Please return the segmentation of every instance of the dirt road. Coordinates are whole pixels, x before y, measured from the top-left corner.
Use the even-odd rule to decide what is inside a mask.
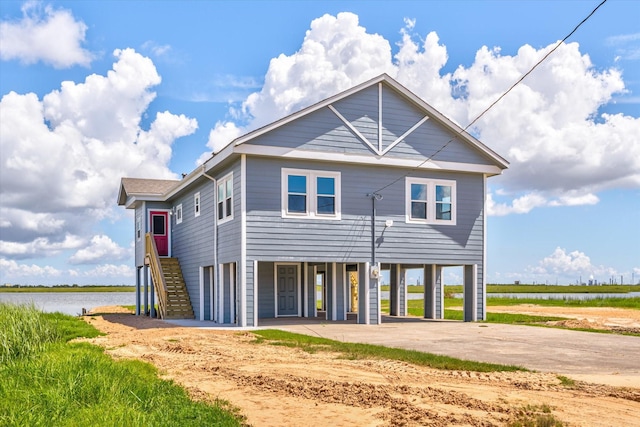
[[[528,413],[530,417],[550,415],[568,425],[585,426],[640,425],[640,388],[621,388],[580,382],[567,386],[554,374],[528,373],[479,373],[456,371],[440,371],[399,362],[378,360],[347,360],[336,354],[321,352],[310,354],[298,349],[257,343],[250,332],[225,331],[177,327],[158,320],[118,313],[86,317],[87,321],[108,335],[89,340],[104,347],[114,358],[137,358],[156,365],[163,376],[174,380],[187,388],[194,398],[206,400],[224,399],[238,407],[250,426],[299,426],[303,425],[360,426],[390,425],[467,426],[506,425]]]

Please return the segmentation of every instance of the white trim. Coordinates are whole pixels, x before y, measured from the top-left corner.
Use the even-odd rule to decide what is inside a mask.
[[[304,292],[305,296],[309,295],[308,294],[308,290],[309,286],[308,281],[308,263],[304,261],[303,266],[303,281],[304,285],[303,288],[307,290]],[[302,316],[304,317],[308,317],[308,298],[309,297],[305,297],[302,306]]]
[[[365,324],[369,325],[370,323],[370,266],[370,262],[366,262],[365,265],[365,309]]]
[[[203,266],[199,266],[199,303],[200,307],[199,312],[199,319],[200,321],[204,321],[205,306],[204,301],[204,268]]]
[[[378,320],[377,323],[378,325],[382,323],[381,304],[381,297],[380,282],[380,278],[378,277],[379,278],[375,279],[376,284],[377,302],[377,316]],[[378,268],[380,267],[380,263],[378,263]]]
[[[295,218],[333,220],[341,220],[341,172],[304,169],[281,168],[281,214],[282,218]],[[288,212],[288,198],[289,194],[288,187],[288,177],[292,175],[306,177],[306,212],[302,213]],[[327,214],[321,214],[317,212],[317,178],[334,178],[334,193],[335,212],[333,215]]]
[[[444,269],[441,265],[440,268],[440,278],[439,282],[440,304],[440,313],[439,317],[436,318],[440,319],[444,319],[445,318],[444,313],[444,302],[445,298],[444,289]]]
[[[363,142],[373,150],[376,154],[380,154],[380,151],[363,135],[360,132],[356,127],[337,111],[337,109],[332,105],[328,105],[328,108],[348,127],[350,131],[354,134]]]
[[[408,292],[406,276],[407,272],[406,269],[401,269],[404,273],[400,279],[404,290],[405,301],[404,302],[404,309],[402,315],[404,316],[408,316]],[[398,274],[400,274],[400,269],[398,269]]]
[[[313,283],[314,303],[314,318],[318,316],[317,309],[317,301],[318,303],[317,296],[317,281],[316,283],[318,273],[317,271],[317,267],[315,264],[313,267],[313,276],[314,278]]]
[[[224,264],[218,264],[218,285],[217,287],[219,291],[218,294],[218,323],[224,324]]]
[[[331,265],[332,277],[332,281],[331,285],[332,287],[331,310],[332,315],[330,320],[337,321],[337,297],[336,293],[337,287],[336,272],[336,263],[332,261]]]
[[[235,209],[234,205],[235,201],[233,172],[231,172],[216,181],[215,202],[215,216],[217,220],[217,224],[220,225],[228,222],[233,220],[235,213]],[[231,182],[231,212],[232,213],[228,214],[227,209],[227,201],[226,190],[228,182]],[[218,206],[220,202],[219,199],[220,196],[219,187],[223,186],[224,193],[222,202],[223,206],[223,219],[219,218],[219,208]],[[241,168],[241,176],[242,174],[242,166]]]
[[[472,299],[473,304],[472,321],[476,321],[478,320],[477,315],[477,284],[478,286],[477,277],[477,269],[478,265],[473,263],[472,268],[472,273],[473,277],[472,286],[472,290],[473,294]]]
[[[210,302],[210,321],[214,321],[215,317],[214,316],[214,307],[215,309],[214,302],[214,294],[215,290],[214,283],[214,271],[215,271],[213,266],[209,266],[209,280]]]
[[[282,317],[300,317],[300,307],[301,291],[300,287],[301,271],[301,263],[291,262],[275,262],[274,265],[274,298],[275,318]],[[298,306],[297,315],[278,315],[278,288],[277,290],[278,282],[278,265],[292,265],[297,267],[297,292]]]
[[[259,266],[257,260],[254,260],[253,263],[253,317],[253,327],[258,327],[258,289],[259,285],[258,276],[258,270]]]
[[[338,157],[335,152],[328,152],[299,149],[293,149],[286,147],[277,147],[254,145],[246,143],[236,148],[236,152],[242,154],[251,154],[269,157],[276,157],[289,159],[310,160],[324,161],[333,163],[362,164],[367,164],[377,166],[386,166],[404,168],[411,168],[421,170],[432,170],[462,172],[479,173],[485,173],[491,176],[502,174],[502,169],[493,165],[440,161],[429,160],[424,162],[425,159],[386,157],[349,153],[341,153]]]
[[[176,224],[181,224],[183,221],[183,209],[182,204],[178,204],[175,208],[175,219]]]
[[[405,179],[405,223],[449,225],[455,226],[457,222],[457,201],[456,180],[431,179],[427,178],[407,177]],[[426,219],[414,218],[411,217],[411,184],[418,184],[426,186]],[[446,186],[451,187],[451,220],[436,219],[436,186]]]
[[[230,262],[229,265],[229,279],[230,287],[229,291],[230,311],[230,324],[236,324],[236,287],[235,262]]]
[[[486,293],[487,285],[486,276],[487,268],[486,270],[487,260],[487,206],[486,202],[487,194],[487,176],[486,173],[483,177],[483,193],[484,197],[483,208],[483,248],[482,257],[483,261],[482,266],[483,275],[481,284],[482,288],[483,299],[482,306],[482,320],[486,320],[487,316],[486,311],[487,304],[486,299],[487,296]]]
[[[383,156],[408,136],[429,119],[429,117],[425,116],[408,130],[398,138],[386,148],[383,150],[381,150],[380,155]]]
[[[381,82],[378,85],[378,148],[377,152],[381,155],[385,155],[382,148],[383,142],[382,132],[383,112],[383,97],[382,99],[383,91],[383,86]]]
[[[195,217],[199,217],[201,213],[201,199],[200,192],[198,192],[194,194],[194,215]]]
[[[241,255],[240,253],[241,263],[240,286],[239,290],[240,294],[240,326],[247,326],[247,297],[246,293],[247,285],[247,278],[246,269],[247,259],[246,255],[247,249],[247,226],[246,203],[246,168],[246,155],[242,154],[240,163],[241,167],[240,179],[241,193],[240,197],[241,213]]]

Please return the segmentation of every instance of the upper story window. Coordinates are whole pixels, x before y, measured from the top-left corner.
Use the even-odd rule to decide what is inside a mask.
[[[194,196],[194,213],[195,217],[196,217],[200,216],[201,210],[201,203],[200,192],[197,192]]]
[[[182,210],[182,204],[180,204],[175,207],[175,212],[176,224],[181,224],[183,219]]]
[[[138,215],[136,218],[136,236],[138,241],[141,240],[142,228],[142,220],[140,216]]]
[[[219,223],[228,221],[233,219],[233,175],[232,173],[218,180],[217,193],[217,212]]]
[[[293,169],[282,168],[282,217],[297,218],[340,219],[341,215],[340,208],[340,172]]]
[[[434,180],[419,178],[406,178],[406,222],[413,223],[423,223],[456,225],[456,182],[451,180]]]

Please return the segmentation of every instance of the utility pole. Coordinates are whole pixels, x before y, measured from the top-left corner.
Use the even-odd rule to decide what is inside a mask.
[[[376,265],[376,224],[375,226],[376,220],[376,201],[379,201],[383,199],[382,195],[378,193],[371,193],[366,196],[370,197],[372,201],[371,230],[371,263],[372,267]]]

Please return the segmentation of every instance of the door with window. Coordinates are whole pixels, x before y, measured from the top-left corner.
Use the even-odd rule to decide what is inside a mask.
[[[169,215],[167,211],[150,211],[150,229],[153,234],[159,256],[169,256],[169,232],[168,234],[169,223],[168,219]]]

